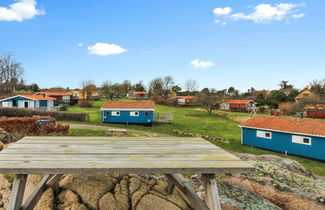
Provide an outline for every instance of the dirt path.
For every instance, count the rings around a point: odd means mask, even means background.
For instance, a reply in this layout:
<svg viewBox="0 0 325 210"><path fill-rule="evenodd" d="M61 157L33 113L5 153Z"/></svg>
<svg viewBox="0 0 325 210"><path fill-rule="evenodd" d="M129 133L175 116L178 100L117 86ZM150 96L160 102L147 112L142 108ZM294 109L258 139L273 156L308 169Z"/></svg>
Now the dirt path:
<svg viewBox="0 0 325 210"><path fill-rule="evenodd" d="M113 129L117 129L117 127L102 126L98 125L80 124L69 124L70 126L70 128L90 129L104 130ZM170 135L158 133L146 131L131 129L124 129L128 132L137 132L149 135L151 135L159 137L170 137Z"/></svg>

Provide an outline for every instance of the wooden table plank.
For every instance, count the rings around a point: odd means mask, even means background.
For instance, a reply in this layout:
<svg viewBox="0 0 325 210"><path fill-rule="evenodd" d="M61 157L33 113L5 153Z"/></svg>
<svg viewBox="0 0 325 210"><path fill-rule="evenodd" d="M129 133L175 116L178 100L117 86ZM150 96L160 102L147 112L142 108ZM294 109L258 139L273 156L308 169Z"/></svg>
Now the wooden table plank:
<svg viewBox="0 0 325 210"><path fill-rule="evenodd" d="M140 174L153 173L235 173L247 171L251 170L251 166L244 162L236 160L236 161L227 160L217 161L192 161L194 160L186 161L151 161L137 160L129 161L131 160L124 161L118 160L120 161L66 161L63 163L60 161L0 161L0 173L6 173L19 174L23 172L30 174L36 173L39 174L82 174L105 173L111 174L114 173L136 173Z"/></svg>
<svg viewBox="0 0 325 210"><path fill-rule="evenodd" d="M75 173L79 174L98 173L199 173L218 173L227 172L231 173L247 171L253 169L250 165L207 141L197 138L190 138L166 137L162 138L136 137L62 137L49 136L45 137L27 137L17 142L0 152L0 173L9 173L20 174L25 173L58 174Z"/></svg>
<svg viewBox="0 0 325 210"><path fill-rule="evenodd" d="M18 155L8 153L10 154L0 154L0 161L14 161L12 160L19 161L65 161L69 160L80 161L93 161L100 160L104 161L127 160L153 160L157 161L166 160L176 160L174 161L181 160L238 160L237 158L233 158L228 155L221 154L219 155L159 155L161 154L153 155L106 155L108 154L100 155L88 155L82 154L84 155L76 154L64 155L42 154L26 154Z"/></svg>

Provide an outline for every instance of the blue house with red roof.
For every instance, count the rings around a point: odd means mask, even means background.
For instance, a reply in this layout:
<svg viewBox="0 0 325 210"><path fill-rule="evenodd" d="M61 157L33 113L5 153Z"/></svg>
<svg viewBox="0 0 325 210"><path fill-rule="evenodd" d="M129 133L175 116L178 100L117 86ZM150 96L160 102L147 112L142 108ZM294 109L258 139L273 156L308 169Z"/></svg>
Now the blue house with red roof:
<svg viewBox="0 0 325 210"><path fill-rule="evenodd" d="M27 108L32 109L49 110L53 110L54 108L54 101L57 99L48 96L42 95L29 95L25 94L23 95L18 95L10 97L5 98L0 100L0 107L17 108Z"/></svg>
<svg viewBox="0 0 325 210"><path fill-rule="evenodd" d="M151 101L108 101L101 107L102 117L102 122L109 123L125 123L130 124L128 123L135 124L152 124L154 121L154 110L155 102Z"/></svg>
<svg viewBox="0 0 325 210"><path fill-rule="evenodd" d="M292 118L270 117L254 117L249 120L241 124L242 134L242 144L279 152L312 158L321 160L325 160L325 121L323 120L310 119Z"/></svg>

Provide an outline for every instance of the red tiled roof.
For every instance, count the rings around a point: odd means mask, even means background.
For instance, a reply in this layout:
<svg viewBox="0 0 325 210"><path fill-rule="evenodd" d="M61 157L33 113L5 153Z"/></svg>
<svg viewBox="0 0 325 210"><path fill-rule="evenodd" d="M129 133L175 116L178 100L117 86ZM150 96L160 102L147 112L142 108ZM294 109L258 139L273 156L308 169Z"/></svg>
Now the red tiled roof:
<svg viewBox="0 0 325 210"><path fill-rule="evenodd" d="M67 92L41 92L37 94L43 94L55 96L60 96L69 95L73 95L71 93Z"/></svg>
<svg viewBox="0 0 325 210"><path fill-rule="evenodd" d="M241 100L220 100L220 103L246 103L246 104L254 101L247 99L243 99Z"/></svg>
<svg viewBox="0 0 325 210"><path fill-rule="evenodd" d="M155 105L155 102L153 101L107 101L102 107L102 109L111 109L109 108L116 109L153 109Z"/></svg>
<svg viewBox="0 0 325 210"><path fill-rule="evenodd" d="M248 120L241 124L242 127L249 127L265 129L294 133L307 134L314 135L325 136L325 121L323 120L309 119L293 118L271 117L254 117L249 120Z"/></svg>
<svg viewBox="0 0 325 210"><path fill-rule="evenodd" d="M325 108L325 104L318 104L314 105L306 105L305 108L307 109L311 109L320 108L322 108L320 109Z"/></svg>
<svg viewBox="0 0 325 210"><path fill-rule="evenodd" d="M194 99L198 97L196 96L176 96L176 98L187 99Z"/></svg>
<svg viewBox="0 0 325 210"><path fill-rule="evenodd" d="M133 91L129 92L129 94L147 94L147 92L145 91Z"/></svg>
<svg viewBox="0 0 325 210"><path fill-rule="evenodd" d="M36 95L22 94L24 95L19 95L21 96L29 98L36 100L55 100L57 99L47 96L44 97L43 95Z"/></svg>

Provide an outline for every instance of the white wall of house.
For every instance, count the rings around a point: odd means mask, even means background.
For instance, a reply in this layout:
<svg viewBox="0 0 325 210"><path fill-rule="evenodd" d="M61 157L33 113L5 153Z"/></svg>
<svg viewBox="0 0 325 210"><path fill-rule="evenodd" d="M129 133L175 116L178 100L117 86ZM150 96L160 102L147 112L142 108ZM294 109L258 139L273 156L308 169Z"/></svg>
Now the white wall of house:
<svg viewBox="0 0 325 210"><path fill-rule="evenodd" d="M184 105L186 101L185 99L178 99L178 104L180 105Z"/></svg>
<svg viewBox="0 0 325 210"><path fill-rule="evenodd" d="M47 110L53 110L54 108L54 101L52 100L48 100L47 105Z"/></svg>
<svg viewBox="0 0 325 210"><path fill-rule="evenodd" d="M221 103L220 105L220 109L223 110L229 110L229 103Z"/></svg>
<svg viewBox="0 0 325 210"><path fill-rule="evenodd" d="M62 95L62 100L68 102L70 102L70 96L68 95L64 95L63 97Z"/></svg>
<svg viewBox="0 0 325 210"><path fill-rule="evenodd" d="M22 100L18 101L18 108L33 108L37 107L35 105L35 101L27 100ZM25 105L27 102L27 107L25 107Z"/></svg>
<svg viewBox="0 0 325 210"><path fill-rule="evenodd" d="M5 102L1 102L1 107L12 107L12 102L10 101L3 101Z"/></svg>

